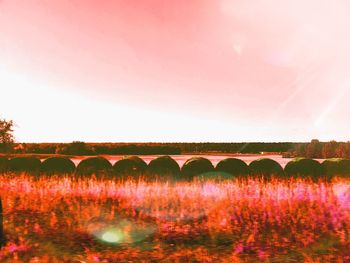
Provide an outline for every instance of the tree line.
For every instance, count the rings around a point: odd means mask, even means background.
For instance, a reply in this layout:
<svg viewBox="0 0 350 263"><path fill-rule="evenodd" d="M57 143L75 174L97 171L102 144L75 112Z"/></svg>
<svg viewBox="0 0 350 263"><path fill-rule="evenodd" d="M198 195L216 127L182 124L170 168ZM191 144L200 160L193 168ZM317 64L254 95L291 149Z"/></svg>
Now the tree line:
<svg viewBox="0 0 350 263"><path fill-rule="evenodd" d="M170 155L185 154L208 153L252 153L271 152L283 154L286 157L328 158L350 158L350 142L338 142L334 141L326 142L321 142L315 139L308 143L303 142L297 143L285 142L267 143L261 142L239 143L211 143L207 142L199 143L88 143L79 141L75 141L70 143L16 143L13 134L14 121L8 121L4 119L0 119L0 153L14 153L20 154L24 153L43 154L85 155L98 155L102 154L115 155Z"/></svg>
<svg viewBox="0 0 350 263"><path fill-rule="evenodd" d="M207 153L257 153L266 152L283 153L293 148L293 143L88 143L79 141L75 141L71 143L18 143L14 144L11 153L53 154L76 155L98 155L102 154L115 155L169 155Z"/></svg>
<svg viewBox="0 0 350 263"><path fill-rule="evenodd" d="M338 141L321 142L317 139L313 139L310 143L306 143L296 144L293 149L288 152L290 156L295 157L299 157L314 158L343 158L350 159L350 142L336 142Z"/></svg>

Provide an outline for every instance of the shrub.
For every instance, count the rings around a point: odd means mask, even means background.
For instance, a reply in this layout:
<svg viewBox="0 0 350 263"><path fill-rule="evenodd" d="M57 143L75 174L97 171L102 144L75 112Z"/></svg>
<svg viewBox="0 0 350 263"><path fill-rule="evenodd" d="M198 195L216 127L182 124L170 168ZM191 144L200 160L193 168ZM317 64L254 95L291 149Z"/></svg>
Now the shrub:
<svg viewBox="0 0 350 263"><path fill-rule="evenodd" d="M140 158L136 156L128 156L130 157L125 157L114 164L113 169L115 173L116 174L120 176L132 176L141 175L145 172L147 168L147 164Z"/></svg>
<svg viewBox="0 0 350 263"><path fill-rule="evenodd" d="M331 158L333 159L328 159L322 162L322 166L324 174L331 177L336 175L341 176L346 175L350 175L350 160L339 158Z"/></svg>
<svg viewBox="0 0 350 263"><path fill-rule="evenodd" d="M78 175L104 174L108 173L112 170L112 166L111 164L106 158L102 157L91 157L83 160L79 163L77 167L76 172Z"/></svg>
<svg viewBox="0 0 350 263"><path fill-rule="evenodd" d="M10 159L8 163L8 169L13 172L39 172L41 167L41 162L38 158L32 157L15 157L11 159Z"/></svg>
<svg viewBox="0 0 350 263"><path fill-rule="evenodd" d="M317 161L312 159L302 158L296 158L287 163L287 164L285 168L285 173L289 176L311 177L315 179L319 177L323 174L323 169L321 164Z"/></svg>
<svg viewBox="0 0 350 263"><path fill-rule="evenodd" d="M202 173L202 174L194 176L193 178L202 182L209 181L221 182L227 180L233 180L235 177L231 174L226 172L220 171L215 171L214 169L214 171Z"/></svg>
<svg viewBox="0 0 350 263"><path fill-rule="evenodd" d="M8 167L8 159L5 157L0 157L0 173L3 172L7 171Z"/></svg>
<svg viewBox="0 0 350 263"><path fill-rule="evenodd" d="M279 163L274 160L267 158L263 158L252 161L249 165L251 175L256 176L261 176L266 179L269 179L272 175L279 176L284 176L284 172L283 169Z"/></svg>
<svg viewBox="0 0 350 263"><path fill-rule="evenodd" d="M232 175L233 176L249 175L249 166L243 161L239 159L235 158L227 158L225 159L220 161L216 166L216 171L224 172Z"/></svg>
<svg viewBox="0 0 350 263"><path fill-rule="evenodd" d="M42 164L41 168L42 172L50 174L55 173L72 173L74 172L76 167L75 166L74 162L69 159L70 158L62 157L50 157L42 162Z"/></svg>
<svg viewBox="0 0 350 263"><path fill-rule="evenodd" d="M165 174L178 175L180 172L180 168L177 162L169 156L161 156L151 161L148 166L147 169L150 174L156 174L160 175Z"/></svg>
<svg viewBox="0 0 350 263"><path fill-rule="evenodd" d="M350 176L350 159L342 159L340 162L340 166L343 172L342 175Z"/></svg>
<svg viewBox="0 0 350 263"><path fill-rule="evenodd" d="M189 159L184 163L184 164L181 169L181 176L183 179L192 180L194 176L198 176L203 174L204 173L210 172L214 171L214 168L212 164L208 159L201 157L194 157Z"/></svg>

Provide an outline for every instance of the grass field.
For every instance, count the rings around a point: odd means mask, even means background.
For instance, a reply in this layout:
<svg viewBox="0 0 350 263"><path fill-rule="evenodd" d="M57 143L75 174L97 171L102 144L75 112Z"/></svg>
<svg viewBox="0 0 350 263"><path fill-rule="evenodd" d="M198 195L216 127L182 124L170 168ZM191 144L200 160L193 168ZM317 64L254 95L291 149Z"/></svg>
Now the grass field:
<svg viewBox="0 0 350 263"><path fill-rule="evenodd" d="M281 180L277 178L264 182L258 179L236 180L217 182L188 182L168 183L136 181L99 180L94 177L75 179L68 177L36 177L24 174L19 175L4 174L0 180L0 192L3 206L4 226L7 242L0 252L0 262L350 262L350 179L333 179L332 183L306 181L302 179Z"/></svg>

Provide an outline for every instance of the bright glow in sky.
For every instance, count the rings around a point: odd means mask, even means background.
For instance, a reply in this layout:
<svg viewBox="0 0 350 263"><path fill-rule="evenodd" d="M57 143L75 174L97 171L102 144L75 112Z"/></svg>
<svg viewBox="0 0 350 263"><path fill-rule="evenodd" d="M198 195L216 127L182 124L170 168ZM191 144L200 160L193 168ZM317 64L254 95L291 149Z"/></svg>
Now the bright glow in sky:
<svg viewBox="0 0 350 263"><path fill-rule="evenodd" d="M0 0L0 117L15 120L15 134L17 141L34 142L69 142L75 140L94 142L193 141L235 142L246 141L308 141L314 138L322 140L349 140L350 88L350 2L346 0L281 0L187 0L171 1L153 0L141 1L113 0L50 0Z"/></svg>

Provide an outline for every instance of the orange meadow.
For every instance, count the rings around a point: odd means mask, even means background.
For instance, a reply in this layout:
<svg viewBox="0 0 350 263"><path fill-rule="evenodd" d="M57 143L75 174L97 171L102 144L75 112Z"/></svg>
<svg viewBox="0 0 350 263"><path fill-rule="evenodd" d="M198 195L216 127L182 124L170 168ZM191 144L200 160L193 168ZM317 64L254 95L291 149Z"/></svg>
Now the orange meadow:
<svg viewBox="0 0 350 263"><path fill-rule="evenodd" d="M330 183L320 181L316 183L301 179L292 179L284 180L277 178L267 181L251 178L217 182L213 181L173 182L149 182L137 180L98 179L94 177L75 179L69 176L37 177L26 174L19 175L6 174L1 176L0 185L0 193L2 198L4 227L7 243L0 251L0 262L350 262L350 180L336 178Z"/></svg>

